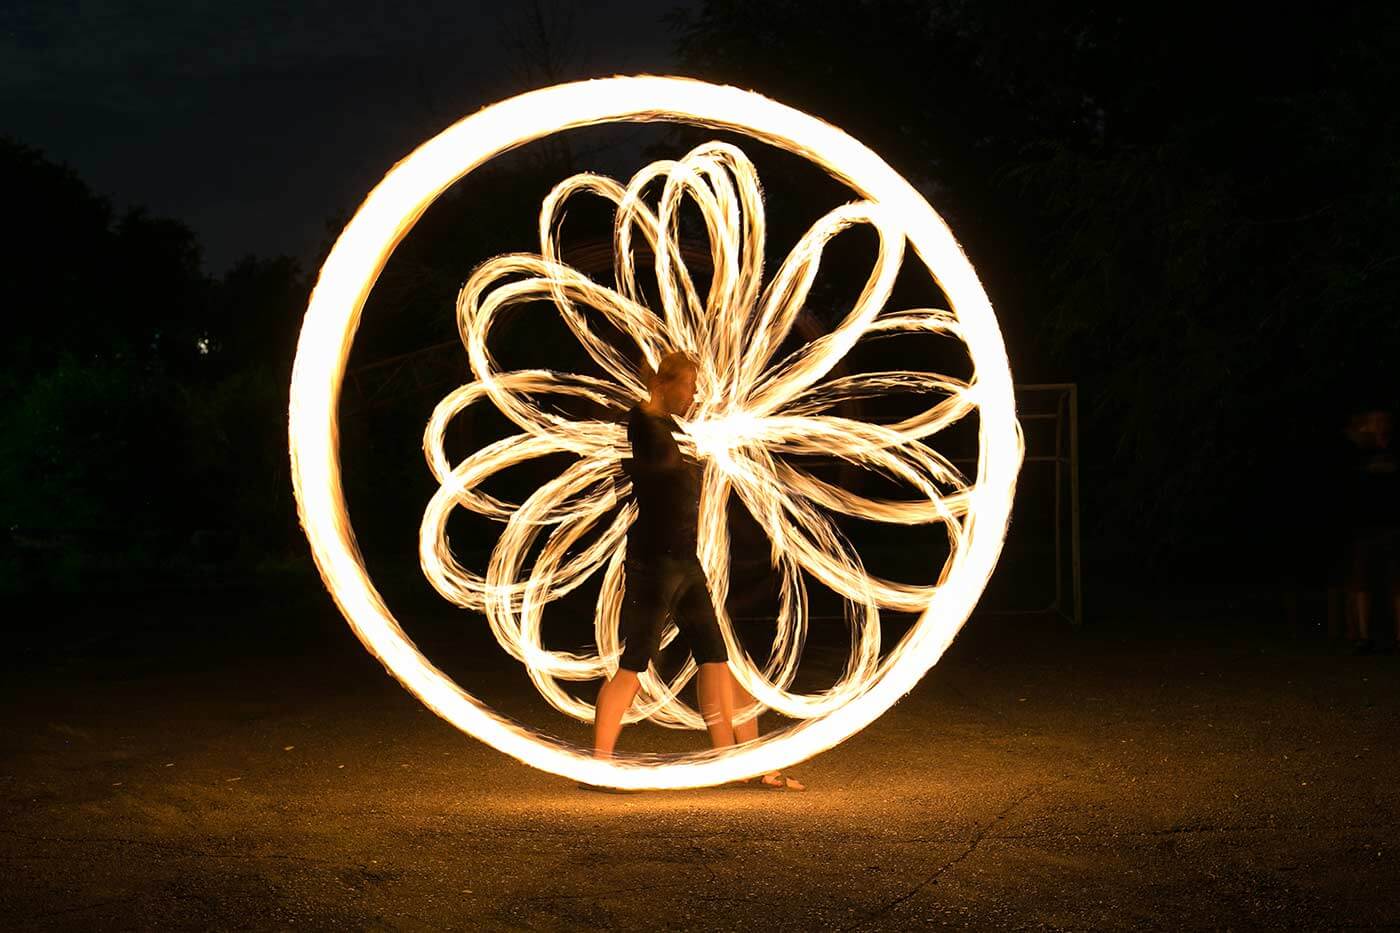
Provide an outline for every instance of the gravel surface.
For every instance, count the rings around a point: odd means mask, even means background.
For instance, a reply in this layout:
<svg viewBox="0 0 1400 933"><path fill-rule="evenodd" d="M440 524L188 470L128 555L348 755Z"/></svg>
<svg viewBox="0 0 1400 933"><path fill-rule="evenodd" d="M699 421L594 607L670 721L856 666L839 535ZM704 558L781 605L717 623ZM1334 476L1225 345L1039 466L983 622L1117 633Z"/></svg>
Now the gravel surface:
<svg viewBox="0 0 1400 933"><path fill-rule="evenodd" d="M601 795L517 764L438 721L382 672L318 594L242 607L227 599L215 609L164 607L104 615L103 635L46 643L69 622L33 623L0 688L0 851L8 880L0 889L0 927L7 929L630 929L903 930L938 926L1133 929L1384 926L1398 924L1400 656L1348 657L1318 638L1204 611L1145 622L1124 615L1083 631L1032 618L976 619L920 687L862 734L794 770L812 789L806 793L727 790ZM447 665L462 683L520 717L582 741L586 731L544 711L485 641L455 638L469 622L460 616L414 637L455 657ZM639 726L624 733L624 748L691 748L700 736Z"/></svg>

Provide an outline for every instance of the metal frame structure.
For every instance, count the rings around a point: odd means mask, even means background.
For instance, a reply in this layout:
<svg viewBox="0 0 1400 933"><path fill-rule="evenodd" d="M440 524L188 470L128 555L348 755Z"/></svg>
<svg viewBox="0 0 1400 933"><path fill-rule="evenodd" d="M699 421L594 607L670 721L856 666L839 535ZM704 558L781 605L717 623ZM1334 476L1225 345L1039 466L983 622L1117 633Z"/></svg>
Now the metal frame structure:
<svg viewBox="0 0 1400 933"><path fill-rule="evenodd" d="M1079 419L1078 388L1076 383L1046 383L1042 384L1016 384L1018 398L1025 392L1055 392L1054 411L1034 411L1017 414L1022 422L1053 419L1055 423L1054 454L1026 454L1024 463L1047 462L1054 464L1055 595L1053 601L1043 608L1007 611L1018 613L1054 612L1076 626L1083 624L1082 564L1079 483ZM1069 520L1069 597L1066 601L1064 512L1066 472L1068 476Z"/></svg>

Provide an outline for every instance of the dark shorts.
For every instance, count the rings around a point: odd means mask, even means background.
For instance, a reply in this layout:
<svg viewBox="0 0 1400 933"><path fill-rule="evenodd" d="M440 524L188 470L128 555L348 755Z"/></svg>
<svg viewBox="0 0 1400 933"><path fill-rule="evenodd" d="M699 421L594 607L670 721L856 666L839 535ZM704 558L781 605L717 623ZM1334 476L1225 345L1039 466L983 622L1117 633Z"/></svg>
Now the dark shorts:
<svg viewBox="0 0 1400 933"><path fill-rule="evenodd" d="M625 565L625 591L620 620L620 635L624 645L619 667L642 673L657 653L667 617L673 618L697 663L716 663L728 661L728 655L714 610L705 574L697 558L674 558L662 555L633 560L630 555Z"/></svg>
<svg viewBox="0 0 1400 933"><path fill-rule="evenodd" d="M1347 587L1354 591L1363 591L1374 588L1400 595L1400 532L1392 528L1360 528L1353 531L1346 557Z"/></svg>

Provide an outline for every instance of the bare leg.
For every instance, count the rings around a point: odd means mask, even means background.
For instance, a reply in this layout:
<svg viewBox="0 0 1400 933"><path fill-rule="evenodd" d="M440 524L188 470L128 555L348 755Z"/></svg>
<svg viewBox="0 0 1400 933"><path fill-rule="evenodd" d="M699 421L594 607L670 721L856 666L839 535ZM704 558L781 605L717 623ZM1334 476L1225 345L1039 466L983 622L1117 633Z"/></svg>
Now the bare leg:
<svg viewBox="0 0 1400 933"><path fill-rule="evenodd" d="M755 705L755 700L731 673L736 723L745 712ZM735 737L737 742L741 744L754 741L759 737L758 716L754 717L734 726Z"/></svg>
<svg viewBox="0 0 1400 933"><path fill-rule="evenodd" d="M735 736L733 727L734 699L732 691L732 677L725 662L700 664L697 684L700 712L705 721L713 746L719 748L735 745Z"/></svg>
<svg viewBox="0 0 1400 933"><path fill-rule="evenodd" d="M1370 593L1363 591L1354 591L1350 594L1358 638L1363 643L1368 642L1371 636L1370 631Z"/></svg>
<svg viewBox="0 0 1400 933"><path fill-rule="evenodd" d="M733 678L732 689L736 714L746 711L757 703L751 694L738 682L737 678ZM786 777L780 772L768 772L760 778L763 783L773 787L785 786L792 790L805 790L805 786L794 778ZM749 720L734 727L736 740L740 743L755 741L759 735L758 717L755 716Z"/></svg>
<svg viewBox="0 0 1400 933"><path fill-rule="evenodd" d="M611 757L622 726L622 719L639 689L637 672L621 669L599 689L595 714L595 758L606 759Z"/></svg>

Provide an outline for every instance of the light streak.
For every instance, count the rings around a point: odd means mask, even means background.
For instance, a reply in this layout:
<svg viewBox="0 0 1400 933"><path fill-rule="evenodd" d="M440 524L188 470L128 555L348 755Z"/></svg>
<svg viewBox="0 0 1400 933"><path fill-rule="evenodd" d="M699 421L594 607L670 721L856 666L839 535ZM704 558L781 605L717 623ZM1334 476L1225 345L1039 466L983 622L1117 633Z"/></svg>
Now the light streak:
<svg viewBox="0 0 1400 933"><path fill-rule="evenodd" d="M643 76L580 82L523 94L461 120L398 163L371 193L337 240L311 296L293 371L289 430L294 482L302 520L322 577L358 637L412 693L460 729L533 766L590 783L630 788L702 787L787 767L851 736L907 693L939 658L974 607L1001 551L1022 451L1005 351L986 292L948 229L919 193L872 152L829 124L750 92L678 78ZM762 281L764 224L757 177L740 149L717 142L642 169L627 186L589 173L566 179L546 199L540 216L541 253L498 256L475 271L458 300L458 322L475 379L439 403L425 432L425 453L441 487L424 512L419 553L426 575L447 599L483 613L497 638L556 708L587 721L593 710L559 684L602 677L616 668L624 535L635 514L618 461L627 455L624 431L613 421L574 422L534 405L531 394L571 394L623 413L645 393L631 358L591 331L583 307L610 320L651 364L672 347L692 353L701 364L696 410L686 427L704 464L699 555L711 582L736 676L761 704L798 722L738 748L667 757L639 755L606 761L500 716L435 668L413 647L369 579L354 541L340 482L336 412L348 354L365 299L396 244L444 188L505 150L567 128L628 121L670 120L732 130L803 156L851 186L861 200L835 208L812 226L766 284ZM722 608L728 587L727 497L736 494L767 534L782 587L774 648L761 668L738 645ZM875 230L879 251L863 291L837 328L782 360L772 359L808 295L826 242L854 224ZM608 379L541 370L500 372L486 347L492 322L514 303L549 299ZM951 555L929 586L874 579L822 510L896 523L942 523ZM858 340L871 335L917 331L943 333L964 343L975 370L970 382L919 372L868 373L821 381ZM790 692L807 623L802 570L846 598L853 625L853 656L839 683L815 695ZM594 282L559 261L556 220L568 198L584 192L616 204L614 288ZM585 655L545 650L539 641L542 607L601 570L604 576L596 617L597 653ZM913 501L874 501L819 480L782 459L790 454L836 455L899 480L922 493ZM454 466L442 452L442 432L456 413L483 399L498 407L523 433L489 445ZM505 523L483 577L457 564L446 542L445 519L459 505ZM564 451L577 460L520 504L500 501L479 488L485 478L525 459ZM826 413L844 399L913 390L939 399L927 410L894 425L872 425ZM906 241L948 298L952 310L885 310ZM676 695L694 670L693 661L668 684L649 671L630 717L699 729L699 716ZM713 273L702 303L677 246L677 215L685 198L700 209L711 244ZM924 440L975 410L979 422L978 466L969 482ZM644 307L632 257L637 234L652 247L661 309ZM910 632L881 658L878 622L881 607L920 612ZM577 554L570 548L614 512L613 520ZM527 572L524 557L543 532L545 544Z"/></svg>

